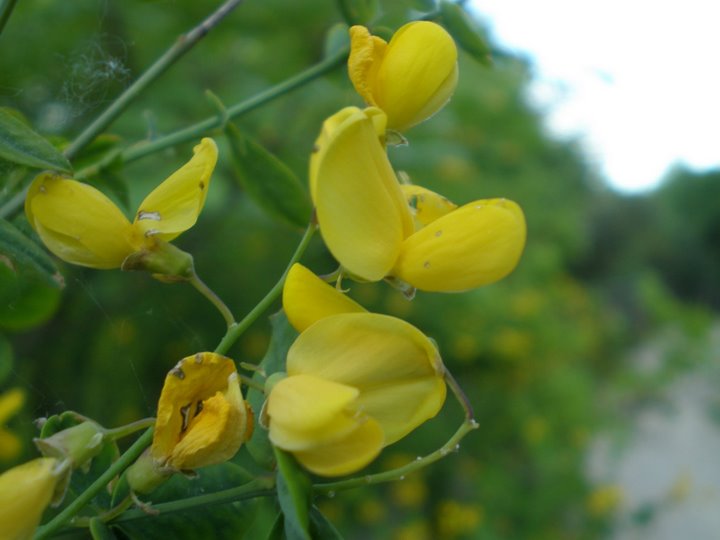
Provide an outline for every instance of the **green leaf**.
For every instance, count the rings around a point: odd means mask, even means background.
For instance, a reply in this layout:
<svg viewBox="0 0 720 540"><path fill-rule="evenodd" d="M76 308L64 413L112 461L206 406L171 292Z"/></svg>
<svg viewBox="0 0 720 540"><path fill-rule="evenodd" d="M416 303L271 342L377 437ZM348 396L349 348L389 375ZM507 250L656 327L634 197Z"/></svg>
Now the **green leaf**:
<svg viewBox="0 0 720 540"><path fill-rule="evenodd" d="M379 4L378 0L339 0L339 6L345 19L348 24L360 24L367 25L378 15Z"/></svg>
<svg viewBox="0 0 720 540"><path fill-rule="evenodd" d="M459 5L447 0L442 0L440 6L441 18L444 25L449 32L463 49L472 56L480 63L486 66L492 65L491 56L491 49L482 31L478 28L477 24Z"/></svg>
<svg viewBox="0 0 720 540"><path fill-rule="evenodd" d="M97 517L95 517L90 520L89 525L89 531L93 539L94 540L115 540L117 538L110 528L102 521Z"/></svg>
<svg viewBox="0 0 720 540"><path fill-rule="evenodd" d="M55 170L70 173L73 169L67 159L49 142L26 125L13 111L6 108L0 108L0 158L15 163L35 168Z"/></svg>
<svg viewBox="0 0 720 540"><path fill-rule="evenodd" d="M0 260L0 329L16 331L28 329L43 323L54 314L59 304L61 294L57 286L49 286L42 280L34 275L28 274L18 274Z"/></svg>
<svg viewBox="0 0 720 540"><path fill-rule="evenodd" d="M255 520L266 517L259 510L262 503L261 499L250 499L230 503L200 506L173 512L164 512L157 516L147 515L131 521L122 522L112 525L118 528L131 539L154 540L164 540L170 538L177 540L186 539L190 540L210 538L220 540L236 540L244 537L245 531L252 527ZM197 478L189 478L180 474L175 474L165 483L148 496L153 504L169 502L212 493L247 483L251 478L246 471L230 462L199 469Z"/></svg>
<svg viewBox="0 0 720 540"><path fill-rule="evenodd" d="M310 525L313 540L343 540L343 537L335 527L320 511L317 507L313 506L310 513L311 524Z"/></svg>
<svg viewBox="0 0 720 540"><path fill-rule="evenodd" d="M13 352L10 343L4 335L0 334L0 384L2 384L11 372L13 363Z"/></svg>
<svg viewBox="0 0 720 540"><path fill-rule="evenodd" d="M271 337L267 352L260 365L267 376L285 370L287 352L299 333L288 322L286 314L282 310L270 316L271 330ZM246 444L246 448L256 462L268 470L274 469L275 461L272 446L268 438L267 430L260 425L256 425L251 439ZM250 388L247 395L247 400L258 418L261 412L265 397L264 393L254 388ZM264 380L257 372L252 379L262 384Z"/></svg>
<svg viewBox="0 0 720 540"><path fill-rule="evenodd" d="M46 251L26 236L12 224L4 219L0 219L0 259L4 257L20 266L32 268L47 283L57 288L63 288L64 280L52 259ZM8 265L8 261L0 260L0 264Z"/></svg>
<svg viewBox="0 0 720 540"><path fill-rule="evenodd" d="M281 161L256 142L242 135L233 124L228 124L225 132L230 145L238 181L252 199L272 216L278 217L293 225L304 227L309 221L312 209L307 192L293 172Z"/></svg>
<svg viewBox="0 0 720 540"><path fill-rule="evenodd" d="M410 0L410 4L415 10L426 13L433 11L436 7L436 0Z"/></svg>
<svg viewBox="0 0 720 540"><path fill-rule="evenodd" d="M349 27L345 23L337 23L330 28L326 34L324 45L324 55L326 58L334 55L343 49L348 49L350 45Z"/></svg>
<svg viewBox="0 0 720 540"><path fill-rule="evenodd" d="M278 468L277 473L277 490L279 503L284 516L284 530L288 540L310 540L310 518L309 514L311 503L312 485L307 473L299 467L293 456L276 447L274 449Z"/></svg>

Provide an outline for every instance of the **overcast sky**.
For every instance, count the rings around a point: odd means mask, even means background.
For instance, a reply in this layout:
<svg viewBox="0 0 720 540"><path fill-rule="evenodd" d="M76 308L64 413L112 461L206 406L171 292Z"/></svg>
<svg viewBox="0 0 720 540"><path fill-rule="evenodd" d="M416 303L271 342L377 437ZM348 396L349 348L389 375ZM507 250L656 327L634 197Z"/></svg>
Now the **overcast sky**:
<svg viewBox="0 0 720 540"><path fill-rule="evenodd" d="M673 163L681 162L698 170L720 165L720 45L718 26L720 3L715 0L686 0L682 3L671 0L473 0L474 10L489 27L491 37L502 47L529 57L535 65L536 78L529 96L539 108L548 112L548 128L558 134L581 135L588 154L612 186L625 191L641 191L654 187Z"/></svg>

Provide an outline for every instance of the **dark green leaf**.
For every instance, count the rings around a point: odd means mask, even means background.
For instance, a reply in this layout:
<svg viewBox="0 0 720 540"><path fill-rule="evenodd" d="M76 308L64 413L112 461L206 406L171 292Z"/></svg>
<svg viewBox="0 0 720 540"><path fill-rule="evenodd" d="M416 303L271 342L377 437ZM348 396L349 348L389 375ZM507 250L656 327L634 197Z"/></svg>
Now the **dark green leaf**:
<svg viewBox="0 0 720 540"><path fill-rule="evenodd" d="M34 269L45 282L57 288L63 288L64 280L52 259L46 251L26 236L12 224L4 219L0 219L0 257L5 257L17 265ZM0 260L0 263L8 264L8 262Z"/></svg>
<svg viewBox="0 0 720 540"><path fill-rule="evenodd" d="M299 467L293 456L276 447L274 450L277 463L277 488L278 498L284 517L284 530L288 540L311 540L309 525L310 521L309 514L311 503L312 484L306 472Z"/></svg>
<svg viewBox="0 0 720 540"><path fill-rule="evenodd" d="M0 384L2 384L12 370L13 360L13 352L9 341L0 333Z"/></svg>
<svg viewBox="0 0 720 540"><path fill-rule="evenodd" d="M117 538L108 526L98 518L95 517L90 520L89 527L89 531L93 539L94 540L115 540Z"/></svg>
<svg viewBox="0 0 720 540"><path fill-rule="evenodd" d="M275 519L272 527L268 532L266 540L284 540L285 537L284 532L284 517L282 513L283 512L279 512Z"/></svg>
<svg viewBox="0 0 720 540"><path fill-rule="evenodd" d="M61 294L57 287L50 286L36 276L28 274L17 274L0 259L0 329L14 330L14 331L26 329L36 326L44 322L53 315L59 304Z"/></svg>
<svg viewBox="0 0 720 540"><path fill-rule="evenodd" d="M324 46L324 53L325 57L330 57L337 53L344 48L349 48L350 42L349 29L347 25L343 23L337 23L330 28L326 34Z"/></svg>
<svg viewBox="0 0 720 540"><path fill-rule="evenodd" d="M446 0L442 0L440 5L442 22L449 32L463 49L483 65L487 66L491 65L491 51L487 41L482 32L478 27L476 22L458 5L453 2Z"/></svg>
<svg viewBox="0 0 720 540"><path fill-rule="evenodd" d="M270 343L265 356L260 364L267 376L285 370L287 352L299 333L290 325L284 312L281 310L270 317L272 331ZM272 470L276 466L271 443L268 439L267 432L257 421L252 438L246 444L247 449L255 461L268 470ZM261 412L265 397L263 392L250 387L247 398L258 419ZM262 383L264 379L257 373L253 378L257 382Z"/></svg>
<svg viewBox="0 0 720 540"><path fill-rule="evenodd" d="M310 527L312 534L312 538L315 540L343 540L342 536L332 523L323 515L317 507L313 506L310 513L311 522Z"/></svg>
<svg viewBox="0 0 720 540"><path fill-rule="evenodd" d="M238 180L249 196L268 213L297 226L307 226L311 212L311 206L307 192L293 172L281 161L256 142L242 135L234 125L228 124L226 134L230 145Z"/></svg>
<svg viewBox="0 0 720 540"><path fill-rule="evenodd" d="M50 169L69 173L72 169L67 159L51 144L44 138L35 132L29 127L12 112L4 108L0 108L0 158L15 163L35 168Z"/></svg>

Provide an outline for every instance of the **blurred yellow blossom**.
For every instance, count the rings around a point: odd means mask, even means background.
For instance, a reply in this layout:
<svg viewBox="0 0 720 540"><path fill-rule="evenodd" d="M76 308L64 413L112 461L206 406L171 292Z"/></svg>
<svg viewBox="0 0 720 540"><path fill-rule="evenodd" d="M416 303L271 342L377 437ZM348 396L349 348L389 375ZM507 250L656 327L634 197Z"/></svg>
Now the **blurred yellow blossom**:
<svg viewBox="0 0 720 540"><path fill-rule="evenodd" d="M392 501L399 507L412 509L421 507L426 501L428 494L428 488L426 483L422 476L417 474L411 474L401 481L392 483L389 487Z"/></svg>
<svg viewBox="0 0 720 540"><path fill-rule="evenodd" d="M484 518L484 512L482 506L475 504L465 504L452 500L448 500L440 503L437 509L437 525L440 533L440 537L449 539L464 535L474 531L480 526Z"/></svg>
<svg viewBox="0 0 720 540"><path fill-rule="evenodd" d="M50 251L68 263L100 269L119 268L131 254L156 250L158 241L169 242L194 225L204 205L211 176L217 160L217 146L211 138L204 138L194 149L194 157L164 181L145 198L137 210L134 221L130 223L123 213L109 198L92 186L49 172L42 173L33 180L26 198L25 209L28 220Z"/></svg>
<svg viewBox="0 0 720 540"><path fill-rule="evenodd" d="M23 404L26 396L21 388L13 388L3 393L0 397L0 460L6 461L15 458L20 452L22 448L22 443L18 437L4 426L11 417L19 411Z"/></svg>
<svg viewBox="0 0 720 540"><path fill-rule="evenodd" d="M587 498L586 505L590 513L595 516L600 517L606 516L616 510L623 501L623 491L621 486L609 484L596 487Z"/></svg>
<svg viewBox="0 0 720 540"><path fill-rule="evenodd" d="M362 26L350 27L351 48L348 64L349 77L355 88L368 105L377 106L388 115L388 128L403 131L427 119L443 107L451 98L458 81L457 49L451 36L438 24L427 21L417 21L406 24L396 31L389 43L369 33L368 29Z"/></svg>

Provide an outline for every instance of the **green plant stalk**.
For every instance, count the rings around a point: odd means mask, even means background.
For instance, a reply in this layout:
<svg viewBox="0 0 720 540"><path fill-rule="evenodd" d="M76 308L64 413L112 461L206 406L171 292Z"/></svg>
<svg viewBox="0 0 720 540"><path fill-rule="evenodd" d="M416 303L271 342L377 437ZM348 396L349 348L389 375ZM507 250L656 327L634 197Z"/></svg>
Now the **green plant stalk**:
<svg viewBox="0 0 720 540"><path fill-rule="evenodd" d="M193 276L189 279L189 283L213 304L223 317L229 329L235 323L235 320L233 314L227 306L214 291L213 291L199 278L195 272L193 272Z"/></svg>
<svg viewBox="0 0 720 540"><path fill-rule="evenodd" d="M97 174L114 163L129 163L170 147L186 142L192 141L214 129L221 128L229 120L239 117L252 111L263 105L296 89L330 71L345 61L349 50L344 49L318 63L274 86L226 109L223 114L211 117L148 142L143 142L128 148L118 154L113 152L106 158L97 163L79 171L75 175L76 179L88 178Z"/></svg>
<svg viewBox="0 0 720 540"><path fill-rule="evenodd" d="M152 505L152 509L157 511L161 514L166 514L204 506L227 503L247 499L274 495L275 478L271 476L267 476L255 479L243 485L218 492ZM139 509L133 509L125 512L111 521L112 524L155 517Z"/></svg>
<svg viewBox="0 0 720 540"><path fill-rule="evenodd" d="M10 17L15 6L18 0L0 0L0 32L1 34L7 22Z"/></svg>
<svg viewBox="0 0 720 540"><path fill-rule="evenodd" d="M152 418L146 418L115 428L105 430L105 438L109 438L116 440L125 437L142 429L148 428L154 425L156 419L151 417Z"/></svg>
<svg viewBox="0 0 720 540"><path fill-rule="evenodd" d="M282 291L285 279L291 267L301 258L308 246L317 227L315 219L313 218L307 228L296 250L282 275L278 281L260 302L238 323L232 324L216 348L214 352L220 354L225 354L228 350L247 329L258 319L261 314L267 310L278 297Z"/></svg>
<svg viewBox="0 0 720 540"><path fill-rule="evenodd" d="M64 151L65 156L70 160L74 157L98 135L104 131L129 105L142 92L171 66L214 28L225 17L243 1L241 0L228 0L201 23L186 33L181 35L171 47L159 58L115 100L105 111L82 132L73 141Z"/></svg>
<svg viewBox="0 0 720 540"><path fill-rule="evenodd" d="M374 484L402 480L406 475L426 467L435 462L458 450L460 441L470 432L480 427L476 421L471 419L466 419L448 441L439 449L404 466L386 472L368 475L335 482L315 484L312 489L317 493L327 493Z"/></svg>
<svg viewBox="0 0 720 540"><path fill-rule="evenodd" d="M114 477L130 466L152 441L153 431L152 426L142 434L118 460L117 460L83 492L61 512L46 524L38 528L34 536L35 540L39 540L50 536L64 525L73 517L99 492L107 486Z"/></svg>

